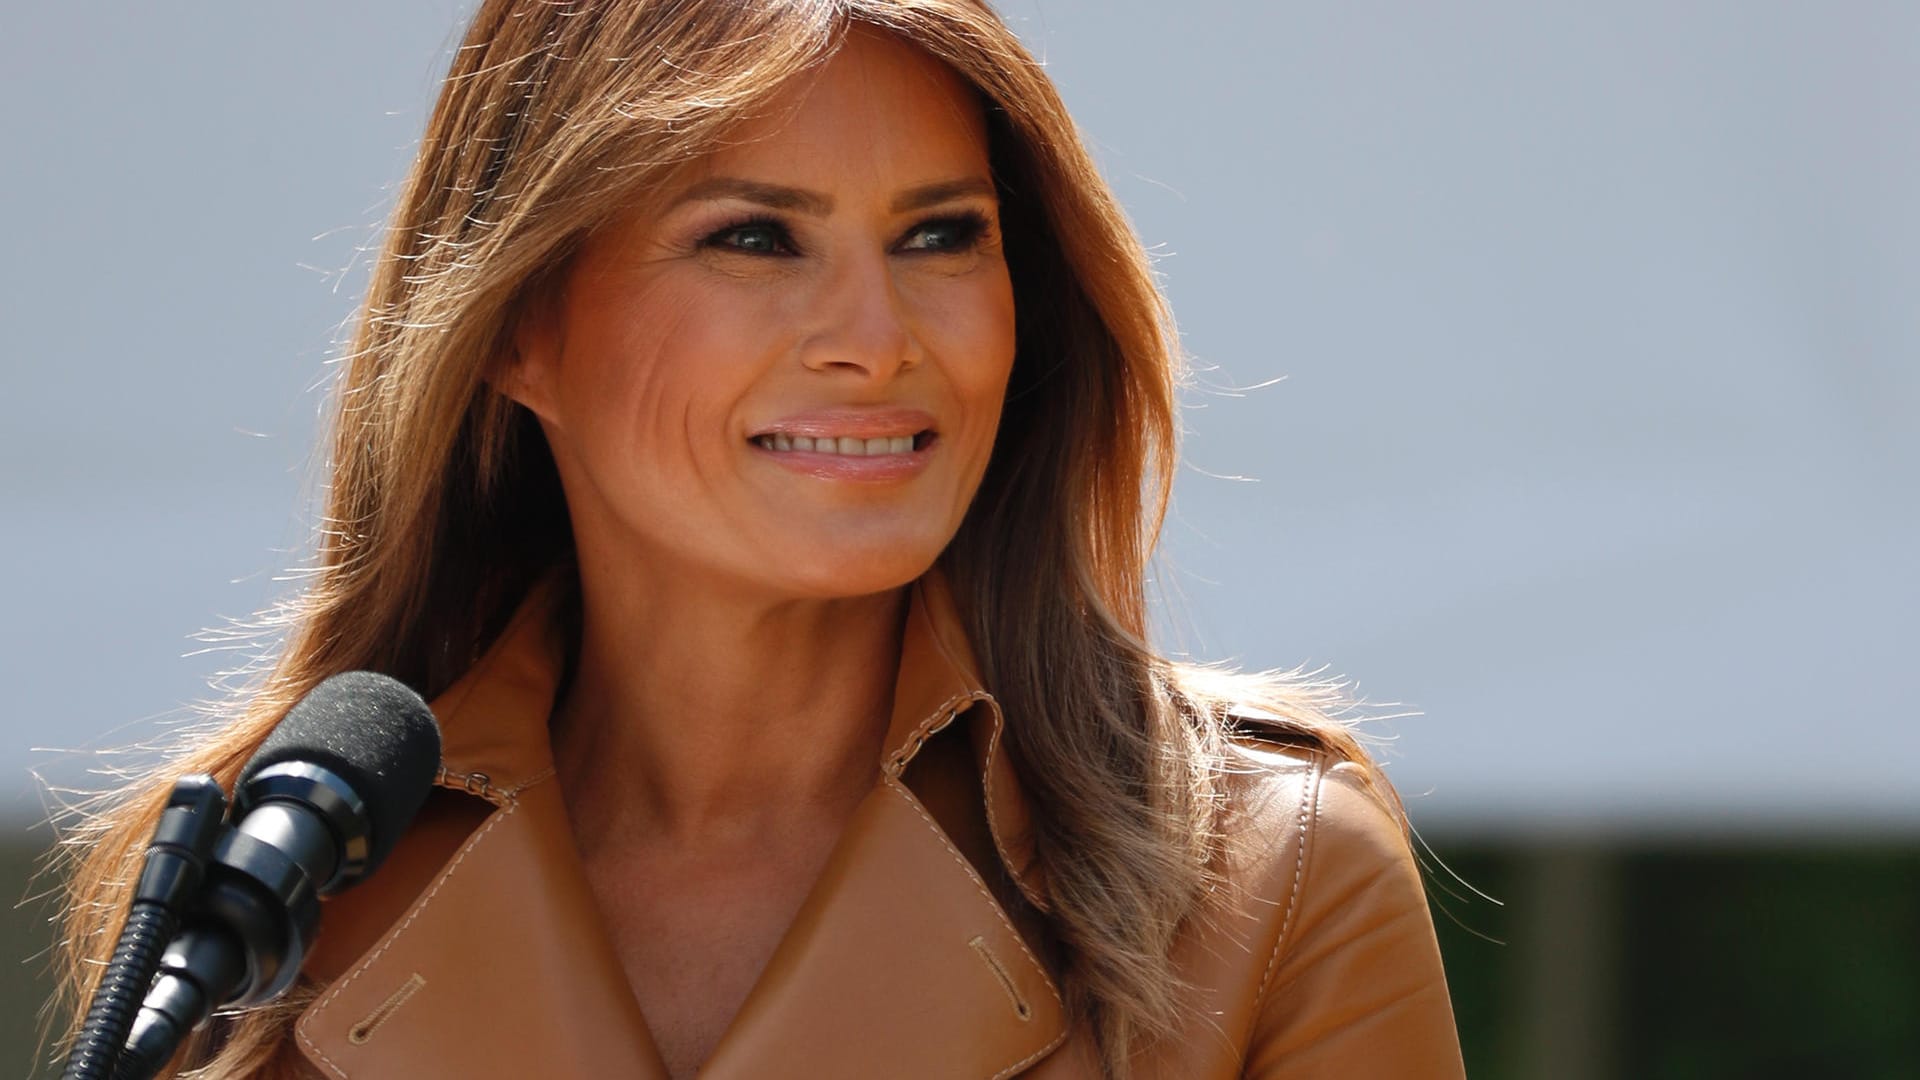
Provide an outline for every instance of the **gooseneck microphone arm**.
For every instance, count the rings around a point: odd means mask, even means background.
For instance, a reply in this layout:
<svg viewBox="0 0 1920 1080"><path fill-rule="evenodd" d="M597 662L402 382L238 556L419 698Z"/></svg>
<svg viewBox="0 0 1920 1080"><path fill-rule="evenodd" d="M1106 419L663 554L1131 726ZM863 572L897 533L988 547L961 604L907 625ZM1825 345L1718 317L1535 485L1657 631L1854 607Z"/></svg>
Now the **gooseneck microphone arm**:
<svg viewBox="0 0 1920 1080"><path fill-rule="evenodd" d="M220 836L196 914L163 954L159 974L134 1021L114 1076L140 1079L158 1074L185 1036L221 1005L253 1005L272 1000L291 986L318 926L320 893L331 891L358 850L363 865L370 825L364 804L343 779L316 765L289 762L265 769L242 784L237 807L252 806L238 826Z"/></svg>
<svg viewBox="0 0 1920 1080"><path fill-rule="evenodd" d="M363 671L327 679L293 709L242 771L231 825L220 824L226 801L209 777L186 778L175 790L176 801L189 788L200 810L190 842L176 839L165 814L148 857L163 851L172 862L192 862L173 848L199 852L201 872L169 871L152 875L173 883L157 956L153 930L143 931L137 959L103 984L67 1065L66 1080L145 1080L163 1069L183 1039L218 1007L263 1005L286 991L296 978L319 925L319 898L353 885L378 867L423 803L439 764L440 734L424 701L397 681ZM143 873L134 908L140 911L149 873ZM141 993L145 995L135 1015L130 1002Z"/></svg>
<svg viewBox="0 0 1920 1080"><path fill-rule="evenodd" d="M227 797L212 777L197 773L177 780L150 842L128 915L107 968L100 981L79 1038L70 1053L64 1076L69 1080L109 1075L135 1020L135 1011L162 962L162 952L177 930L181 918L196 899L227 811Z"/></svg>

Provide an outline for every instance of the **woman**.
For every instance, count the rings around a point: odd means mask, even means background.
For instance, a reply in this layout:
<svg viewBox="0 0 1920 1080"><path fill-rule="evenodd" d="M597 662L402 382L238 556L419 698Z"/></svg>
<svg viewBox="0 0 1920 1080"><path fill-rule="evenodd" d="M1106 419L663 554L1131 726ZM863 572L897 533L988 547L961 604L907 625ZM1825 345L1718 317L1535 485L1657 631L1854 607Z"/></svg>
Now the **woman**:
<svg viewBox="0 0 1920 1080"><path fill-rule="evenodd" d="M276 667L233 718L168 767L232 776L289 704L329 673L363 667L394 674L432 697L446 744L437 794L378 877L330 902L299 990L278 1006L223 1020L187 1055L213 1075L1204 1077L1457 1076L1461 1069L1431 925L1392 792L1329 712L1336 689L1283 676L1236 676L1168 663L1145 643L1144 564L1166 499L1177 363L1169 321L1136 243L1039 67L983 4L961 0L650 1L578 4L489 0L459 50L390 232L337 394L327 528ZM158 779L92 824L94 847L75 875L69 982L83 994L164 790Z"/></svg>

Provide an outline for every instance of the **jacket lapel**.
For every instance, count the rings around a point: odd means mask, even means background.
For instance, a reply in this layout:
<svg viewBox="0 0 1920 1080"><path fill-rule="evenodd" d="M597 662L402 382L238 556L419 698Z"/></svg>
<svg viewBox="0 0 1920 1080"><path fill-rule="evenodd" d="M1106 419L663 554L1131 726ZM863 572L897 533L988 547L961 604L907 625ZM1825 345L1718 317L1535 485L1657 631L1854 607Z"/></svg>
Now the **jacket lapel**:
<svg viewBox="0 0 1920 1080"><path fill-rule="evenodd" d="M890 777L877 786L857 811L800 913L701 1075L710 1080L744 1080L774 1076L985 1078L1007 1075L1044 1055L1065 1037L1064 1010L1049 978L975 872L906 787Z"/></svg>
<svg viewBox="0 0 1920 1080"><path fill-rule="evenodd" d="M426 823L403 841L393 860L442 867L427 883L399 874L383 897L380 878L327 904L318 974L332 981L298 1021L300 1050L328 1075L362 1077L450 1075L626 1076L662 1080L665 1074L584 876L551 764L547 725L561 666L551 583L534 594L474 671L433 703L444 732L442 787L483 796L493 807L471 830ZM880 783L858 807L796 918L701 1074L712 1080L788 1075L987 1078L1010 1076L1048 1054L1067 1037L1067 1018L1054 982L976 870L901 777L922 745L964 713L985 799L976 808L1017 886L1030 899L1044 904L1044 884L1034 871L1026 808L1000 738L1000 710L983 689L944 581L931 573L913 588Z"/></svg>
<svg viewBox="0 0 1920 1080"><path fill-rule="evenodd" d="M525 789L474 832L417 902L369 953L324 991L296 1025L299 1045L310 1061L339 1077L513 1076L665 1078L659 1059L620 966L609 948L590 890L566 838L566 816L555 785L550 780Z"/></svg>

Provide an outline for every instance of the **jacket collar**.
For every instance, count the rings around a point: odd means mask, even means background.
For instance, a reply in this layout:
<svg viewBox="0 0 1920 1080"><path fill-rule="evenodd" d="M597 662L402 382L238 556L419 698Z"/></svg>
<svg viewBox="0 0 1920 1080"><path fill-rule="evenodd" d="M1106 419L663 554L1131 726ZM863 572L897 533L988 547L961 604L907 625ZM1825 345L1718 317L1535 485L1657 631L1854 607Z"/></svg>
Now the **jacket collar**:
<svg viewBox="0 0 1920 1080"><path fill-rule="evenodd" d="M1004 717L997 702L985 688L948 580L936 567L912 584L890 721L880 761L883 775L897 780L928 738L971 710L982 714L970 740L983 784L988 825L1006 869L1029 903L1047 911L1043 872L1036 859L1029 807L1003 740ZM558 618L569 580L551 573L533 588L493 647L466 674L432 703L444 737L439 783L496 801L551 776L554 768L547 724L565 661Z"/></svg>
<svg viewBox="0 0 1920 1080"><path fill-rule="evenodd" d="M318 974L333 981L299 1021L299 1043L309 1059L334 1075L371 1076L454 1073L499 1074L505 1062L538 1060L547 1074L659 1076L659 1062L584 879L555 783L547 724L565 661L558 615L567 580L550 577L532 591L496 643L471 671L432 703L443 730L442 785L486 798L495 809L462 839L402 914L355 928L354 892L330 902L323 929L341 923L358 960ZM1035 1061L1065 1040L1068 1020L1053 981L980 877L901 778L928 739L965 714L994 849L1024 897L1044 910L1046 885L1036 863L1028 807L1002 737L1004 716L984 686L947 581L934 570L912 585L880 782L859 806L800 912L701 1075L712 1080L767 1075L996 1075ZM362 908L395 913L401 905L369 895Z"/></svg>

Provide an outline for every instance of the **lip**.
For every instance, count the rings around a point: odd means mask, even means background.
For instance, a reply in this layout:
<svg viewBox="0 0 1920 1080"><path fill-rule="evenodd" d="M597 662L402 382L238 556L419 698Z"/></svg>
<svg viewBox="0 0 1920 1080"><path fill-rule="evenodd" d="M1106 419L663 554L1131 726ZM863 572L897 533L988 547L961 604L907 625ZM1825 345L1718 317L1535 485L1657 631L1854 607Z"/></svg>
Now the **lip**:
<svg viewBox="0 0 1920 1080"><path fill-rule="evenodd" d="M873 483L899 482L917 475L926 469L941 440L934 428L934 417L921 410L905 408L834 408L795 413L755 430L747 439L750 450L789 471L821 480ZM890 438L916 436L924 432L926 437L916 439L915 448L907 453L864 456L796 450L778 451L763 447L753 440L765 435L778 434L816 438Z"/></svg>
<svg viewBox="0 0 1920 1080"><path fill-rule="evenodd" d="M770 434L785 434L790 436L875 438L911 436L934 429L934 417L925 411L911 408L884 407L880 408L836 408L811 410L786 416L748 432L749 440Z"/></svg>
<svg viewBox="0 0 1920 1080"><path fill-rule="evenodd" d="M822 480L874 483L897 482L916 476L927 468L939 440L933 439L925 446L903 454L860 456L802 451L774 451L749 443L751 450L786 470Z"/></svg>

